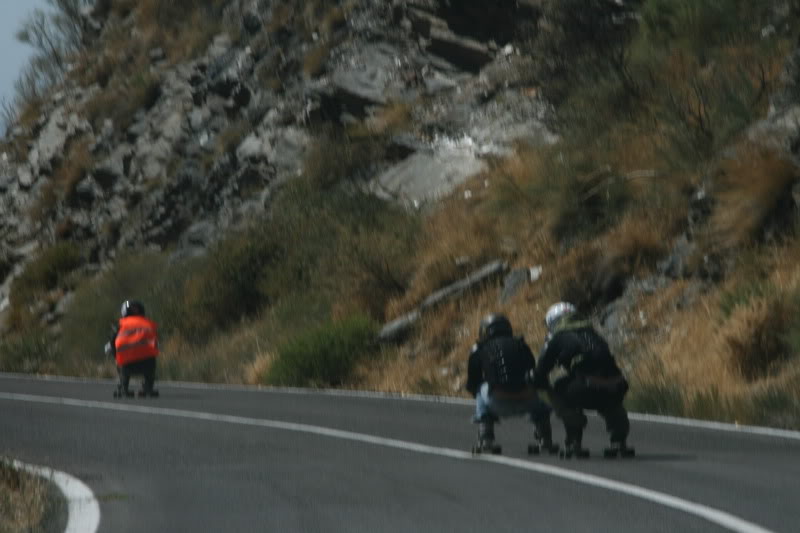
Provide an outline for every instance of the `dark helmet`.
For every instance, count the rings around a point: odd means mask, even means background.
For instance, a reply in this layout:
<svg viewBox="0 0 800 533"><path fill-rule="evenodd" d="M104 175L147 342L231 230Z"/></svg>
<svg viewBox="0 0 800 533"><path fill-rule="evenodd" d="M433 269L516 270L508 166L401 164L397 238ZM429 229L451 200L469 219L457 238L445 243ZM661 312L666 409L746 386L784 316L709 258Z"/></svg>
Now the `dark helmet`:
<svg viewBox="0 0 800 533"><path fill-rule="evenodd" d="M145 310L144 306L141 302L133 300L127 300L122 303L120 314L122 318L130 316L145 316Z"/></svg>
<svg viewBox="0 0 800 533"><path fill-rule="evenodd" d="M493 313L486 316L481 320L479 331L479 340L484 341L494 337L505 336L512 336L513 332L511 324L507 317L501 314L497 314Z"/></svg>

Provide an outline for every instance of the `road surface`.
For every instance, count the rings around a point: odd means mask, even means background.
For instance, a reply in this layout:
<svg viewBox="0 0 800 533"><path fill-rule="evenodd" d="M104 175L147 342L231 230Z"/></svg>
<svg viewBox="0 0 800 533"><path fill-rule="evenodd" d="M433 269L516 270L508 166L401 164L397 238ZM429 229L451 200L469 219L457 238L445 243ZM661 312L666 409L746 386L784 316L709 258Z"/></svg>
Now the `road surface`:
<svg viewBox="0 0 800 533"><path fill-rule="evenodd" d="M563 461L553 457L529 458L525 452L532 429L524 419L504 421L496 430L505 455L499 458L473 459L467 453L476 436L468 403L301 391L283 391L161 383L159 399L113 400L111 382L32 378L0 374L0 454L69 473L90 486L100 504L100 532L261 531L298 532L512 532L525 531L614 532L739 531L750 533L799 531L800 525L800 439L633 420L630 442L638 448L635 460L605 460L600 455L606 439L600 419L591 417L585 440L594 457L584 461ZM555 437L564 436L558 421L554 418Z"/></svg>

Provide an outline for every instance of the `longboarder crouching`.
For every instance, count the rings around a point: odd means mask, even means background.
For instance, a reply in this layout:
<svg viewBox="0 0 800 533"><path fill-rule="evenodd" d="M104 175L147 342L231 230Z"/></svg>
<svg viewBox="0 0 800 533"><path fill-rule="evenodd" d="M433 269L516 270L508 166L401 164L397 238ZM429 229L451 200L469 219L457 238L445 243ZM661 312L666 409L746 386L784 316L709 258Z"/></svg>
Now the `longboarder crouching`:
<svg viewBox="0 0 800 533"><path fill-rule="evenodd" d="M633 457L634 449L626 446L630 427L628 416L622 402L628 389L627 381L618 367L606 341L593 327L590 321L580 319L574 305L562 301L551 306L546 313L545 322L548 332L546 341L534 373L533 383L536 388L548 391L551 403L557 415L564 423L566 434L565 446L562 453L564 457L586 457L590 454L582 445L583 430L588 422L583 409L596 410L604 420L610 439L610 445L604 452L605 457ZM561 367L568 373L550 385L549 375L556 365Z"/></svg>
<svg viewBox="0 0 800 533"><path fill-rule="evenodd" d="M140 302L132 300L126 300L121 307L121 318L108 345L110 353L115 358L119 379L119 384L113 396L118 397L131 397L135 394L129 390L130 377L134 375L143 375L143 384L139 396L158 397L158 392L154 387L156 368L156 359L159 354L158 343L157 324L146 317L144 305Z"/></svg>
<svg viewBox="0 0 800 533"><path fill-rule="evenodd" d="M473 347L468 360L468 376L466 388L476 399L476 411L473 421L479 425L478 442L473 448L473 453L501 453L501 448L495 441L494 424L502 418L527 414L534 425L534 441L528 447L528 452L534 454L543 449L555 453L559 447L553 445L550 421L550 407L540 400L536 391L528 383L530 374L535 366L534 356L522 337L514 337L512 327L508 319L500 314L490 314L481 321L477 343Z"/></svg>

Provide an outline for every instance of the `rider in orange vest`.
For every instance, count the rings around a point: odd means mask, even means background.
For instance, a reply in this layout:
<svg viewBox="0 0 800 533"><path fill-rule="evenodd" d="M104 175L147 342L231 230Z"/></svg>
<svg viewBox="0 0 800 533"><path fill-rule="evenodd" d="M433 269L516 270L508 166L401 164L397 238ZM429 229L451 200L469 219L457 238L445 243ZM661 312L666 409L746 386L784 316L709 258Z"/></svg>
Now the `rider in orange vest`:
<svg viewBox="0 0 800 533"><path fill-rule="evenodd" d="M128 387L131 375L142 375L144 379L143 387L140 396L158 396L158 392L154 390L156 363L156 358L159 354L158 345L157 324L145 317L144 305L140 302L132 300L126 300L121 306L121 316L117 330L112 341L119 377L119 384L115 396L133 396Z"/></svg>

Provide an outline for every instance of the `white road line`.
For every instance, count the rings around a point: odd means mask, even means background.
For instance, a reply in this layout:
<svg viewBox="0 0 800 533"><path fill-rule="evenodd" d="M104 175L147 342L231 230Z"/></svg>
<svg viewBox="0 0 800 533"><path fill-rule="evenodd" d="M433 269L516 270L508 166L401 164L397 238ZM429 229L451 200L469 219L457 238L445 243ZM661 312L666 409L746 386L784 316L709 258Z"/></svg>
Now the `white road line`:
<svg viewBox="0 0 800 533"><path fill-rule="evenodd" d="M14 460L12 464L17 468L28 472L32 474L52 481L64 495L68 505L68 519L65 533L96 533L100 520L100 511L99 504L92 491L88 486L78 479L66 473L50 469L50 468L22 463Z"/></svg>
<svg viewBox="0 0 800 533"><path fill-rule="evenodd" d="M145 414L259 427L289 431L340 439L461 460L476 460L471 454L463 451L336 429L312 425L177 409L104 402L0 392L0 400L18 401ZM479 456L481 460L569 480L591 486L624 494L687 513L737 533L774 533L769 530L723 511L635 485L549 465L500 456Z"/></svg>

